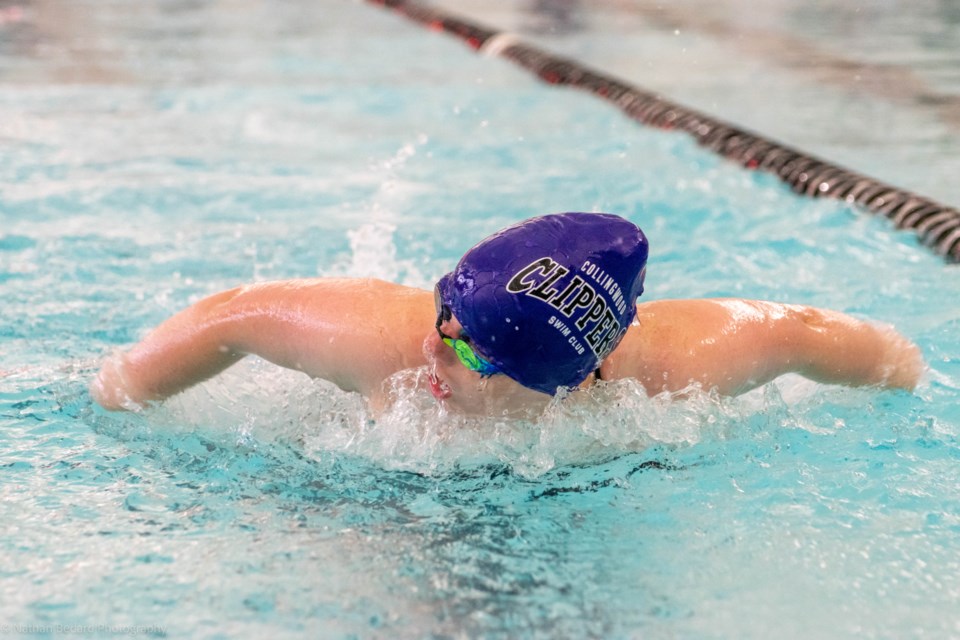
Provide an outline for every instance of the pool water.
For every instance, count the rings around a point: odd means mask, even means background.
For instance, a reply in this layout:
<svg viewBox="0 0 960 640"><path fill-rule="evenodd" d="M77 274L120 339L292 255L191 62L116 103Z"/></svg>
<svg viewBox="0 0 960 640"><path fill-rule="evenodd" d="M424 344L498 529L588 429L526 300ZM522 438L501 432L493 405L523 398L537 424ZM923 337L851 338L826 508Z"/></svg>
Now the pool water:
<svg viewBox="0 0 960 640"><path fill-rule="evenodd" d="M960 9L952 3L929 0L864 3L840 2L795 3L788 0L718 0L708 3L697 0L554 0L522 2L503 0L434 0L436 4L474 20L521 34L524 39L697 109L879 179L954 205L960 200L960 184L954 178L960 170ZM550 5L566 7L566 11L548 11Z"/></svg>
<svg viewBox="0 0 960 640"><path fill-rule="evenodd" d="M797 199L772 178L727 165L683 136L641 128L587 95L544 86L505 62L480 57L458 43L362 3L144 2L0 3L0 295L4 304L0 338L0 632L29 637L128 633L158 637L574 637L805 638L948 637L960 634L960 344L960 272L885 223L834 203ZM102 356L137 340L164 318L206 295L248 281L327 275L374 276L429 288L475 240L537 212L611 210L640 223L652 242L645 298L741 296L810 303L893 324L920 344L931 368L916 394L819 386L791 376L734 400L699 392L684 400L647 396L629 381L604 385L574 404L556 404L536 423L456 419L398 375L396 406L374 422L358 398L255 359L143 413L110 414L93 405L86 388ZM599 9L583 33L545 38L560 48L583 45L609 18ZM846 145L844 163L882 164L875 146ZM922 173L894 148L890 159L909 179ZM801 92L810 79L783 72L776 82ZM901 118L930 116L887 104Z"/></svg>

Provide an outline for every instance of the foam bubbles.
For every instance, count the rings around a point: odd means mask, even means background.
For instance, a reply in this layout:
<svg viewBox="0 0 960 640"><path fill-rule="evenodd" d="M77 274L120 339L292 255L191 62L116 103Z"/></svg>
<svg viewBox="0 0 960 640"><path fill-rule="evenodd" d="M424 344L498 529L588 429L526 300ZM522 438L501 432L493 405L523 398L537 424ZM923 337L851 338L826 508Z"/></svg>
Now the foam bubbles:
<svg viewBox="0 0 960 640"><path fill-rule="evenodd" d="M149 421L158 428L182 431L200 430L207 437L253 446L259 443L286 442L310 458L321 462L346 456L363 459L377 467L434 476L490 465L504 466L523 478L536 478L562 466L592 464L652 448L687 449L701 442L746 436L763 438L781 428L803 428L814 432L843 425L832 420L828 426L805 420L783 396L802 406L809 387L788 381L784 391L777 384L732 400L694 387L651 397L633 380L607 382L558 398L535 420L466 417L447 410L429 394L426 367L399 372L391 380L391 401L383 412L374 416L361 396L251 358L219 376L150 410Z"/></svg>

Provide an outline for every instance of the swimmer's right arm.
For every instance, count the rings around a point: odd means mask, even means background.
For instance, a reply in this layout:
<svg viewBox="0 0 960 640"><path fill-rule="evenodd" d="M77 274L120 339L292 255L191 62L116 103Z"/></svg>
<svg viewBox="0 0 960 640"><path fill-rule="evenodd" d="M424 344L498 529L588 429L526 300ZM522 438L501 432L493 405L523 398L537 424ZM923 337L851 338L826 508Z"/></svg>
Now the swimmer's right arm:
<svg viewBox="0 0 960 640"><path fill-rule="evenodd" d="M372 395L394 371L422 364L421 344L403 327L430 326L432 305L429 293L376 280L348 280L324 279L264 283L237 288L210 296L169 318L129 351L107 358L91 386L91 394L100 405L111 410L132 409L169 397L219 373L249 354L256 354L276 364L331 381L346 390Z"/></svg>
<svg viewBox="0 0 960 640"><path fill-rule="evenodd" d="M234 289L207 298L171 317L126 353L115 354L105 360L90 389L95 400L103 407L111 410L132 409L143 405L150 401L163 399L214 375L241 359L245 354L231 341L228 328L234 314L229 308L241 290Z"/></svg>

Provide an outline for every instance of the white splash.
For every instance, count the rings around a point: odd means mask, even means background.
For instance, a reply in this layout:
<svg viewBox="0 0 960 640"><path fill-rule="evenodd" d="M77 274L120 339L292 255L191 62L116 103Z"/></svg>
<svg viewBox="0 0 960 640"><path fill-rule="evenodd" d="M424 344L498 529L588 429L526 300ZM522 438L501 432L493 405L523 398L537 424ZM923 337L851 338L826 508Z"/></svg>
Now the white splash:
<svg viewBox="0 0 960 640"><path fill-rule="evenodd" d="M804 427L784 400L776 384L734 400L694 388L650 398L635 381L608 382L554 401L536 421L460 417L447 411L428 393L427 367L400 372L391 379L393 401L384 413L374 418L362 397L252 358L216 378L182 394L151 410L150 421L178 431L202 430L205 435L230 438L241 444L282 441L302 449L305 455L323 461L341 455L358 456L386 469L437 475L472 466L504 464L523 477L536 478L559 466L592 463L655 446L690 447L706 439L725 439L744 430L747 417L763 415L763 428Z"/></svg>

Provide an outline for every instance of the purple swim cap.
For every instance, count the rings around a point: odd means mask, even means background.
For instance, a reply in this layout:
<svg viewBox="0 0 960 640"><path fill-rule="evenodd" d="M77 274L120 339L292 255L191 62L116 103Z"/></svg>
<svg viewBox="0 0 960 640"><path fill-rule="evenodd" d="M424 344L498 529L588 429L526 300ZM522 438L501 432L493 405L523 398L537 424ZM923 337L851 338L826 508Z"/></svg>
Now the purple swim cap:
<svg viewBox="0 0 960 640"><path fill-rule="evenodd" d="M636 314L635 303L642 291L649 244L639 227L617 215L598 213L562 213L533 218L502 230L480 242L465 254L453 272L444 276L437 284L442 301L448 305L469 336L477 352L523 386L552 395L560 388L574 388L582 382L619 343Z"/></svg>

